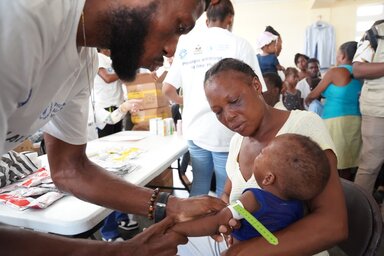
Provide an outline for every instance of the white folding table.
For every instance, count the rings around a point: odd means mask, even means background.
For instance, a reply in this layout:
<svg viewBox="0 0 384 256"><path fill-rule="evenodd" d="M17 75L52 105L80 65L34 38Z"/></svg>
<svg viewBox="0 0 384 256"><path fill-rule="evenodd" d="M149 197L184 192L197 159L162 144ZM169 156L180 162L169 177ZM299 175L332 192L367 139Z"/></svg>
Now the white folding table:
<svg viewBox="0 0 384 256"><path fill-rule="evenodd" d="M71 236L83 233L91 230L103 220L112 210L80 200L72 196L66 196L47 208L41 210L33 209L29 209L22 211L16 210L4 205L0 205L0 223L22 227L39 231ZM93 154L94 151L103 147L108 147L120 145L139 148L143 151L138 158L131 161L139 167L132 172L124 176L124 179L139 186L143 186L160 174L187 151L187 143L183 138L177 135L163 136L150 135L149 132L139 131L125 131L113 135L89 142L87 148L87 154Z"/></svg>

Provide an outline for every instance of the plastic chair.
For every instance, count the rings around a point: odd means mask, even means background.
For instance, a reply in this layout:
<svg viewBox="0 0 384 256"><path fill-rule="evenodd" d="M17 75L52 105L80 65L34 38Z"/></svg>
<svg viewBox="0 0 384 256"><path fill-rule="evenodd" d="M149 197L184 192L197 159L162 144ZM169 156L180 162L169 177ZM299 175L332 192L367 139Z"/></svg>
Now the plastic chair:
<svg viewBox="0 0 384 256"><path fill-rule="evenodd" d="M377 255L382 236L383 226L383 221L379 207L373 197L366 192L360 187L352 182L344 179L341 179L343 190L345 194L348 216L349 236L347 240L342 242L338 246L341 250L349 256L372 256Z"/></svg>

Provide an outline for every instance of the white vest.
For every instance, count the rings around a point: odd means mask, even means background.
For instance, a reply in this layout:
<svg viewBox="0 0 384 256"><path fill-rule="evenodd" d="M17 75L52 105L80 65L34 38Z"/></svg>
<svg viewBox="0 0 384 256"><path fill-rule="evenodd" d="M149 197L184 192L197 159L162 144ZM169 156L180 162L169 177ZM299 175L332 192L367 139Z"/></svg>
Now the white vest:
<svg viewBox="0 0 384 256"><path fill-rule="evenodd" d="M384 76L381 77L376 79L368 80L367 78L364 83L361 93L360 102L361 114L366 115L380 117L384 117ZM384 62L384 40L378 38L378 44L372 63L380 63ZM379 35L384 35L384 22L376 26Z"/></svg>

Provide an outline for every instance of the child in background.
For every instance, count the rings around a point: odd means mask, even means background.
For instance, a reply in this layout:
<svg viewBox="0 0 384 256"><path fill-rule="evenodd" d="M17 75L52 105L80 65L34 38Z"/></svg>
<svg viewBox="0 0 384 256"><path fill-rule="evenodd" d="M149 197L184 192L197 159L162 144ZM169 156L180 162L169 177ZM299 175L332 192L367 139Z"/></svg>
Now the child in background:
<svg viewBox="0 0 384 256"><path fill-rule="evenodd" d="M265 102L270 106L279 109L283 110L287 110L283 104L281 100L281 92L283 83L280 77L277 73L269 72L263 74L263 77L267 87L267 91L262 92Z"/></svg>
<svg viewBox="0 0 384 256"><path fill-rule="evenodd" d="M284 67L280 65L276 54L277 50L277 46L278 36L274 35L270 32L264 31L260 36L258 39L258 46L262 51L262 53L257 55L261 71L263 74L267 72L272 72L277 73L278 69L284 71Z"/></svg>
<svg viewBox="0 0 384 256"><path fill-rule="evenodd" d="M325 153L319 146L308 137L296 134L284 134L278 136L267 146L263 149L261 154L254 159L253 169L254 177L261 188L249 188L245 190L239 200L243 207L253 214L268 230L272 232L280 230L304 216L304 201L312 199L322 191L328 181L330 174L330 167ZM230 206L225 208L216 214L191 221L178 223L170 229L174 231L191 237L195 236L212 235L216 233L220 225L227 224L230 219L237 215ZM246 221L242 219L240 229L234 230L232 234L235 237L234 242L246 240L261 235Z"/></svg>
<svg viewBox="0 0 384 256"><path fill-rule="evenodd" d="M295 109L303 110L304 108L300 90L296 90L296 86L299 80L298 72L296 68L292 67L288 67L285 72L285 79L284 84L285 90L283 94L283 103L287 110L297 110Z"/></svg>
<svg viewBox="0 0 384 256"><path fill-rule="evenodd" d="M305 55L300 53L296 53L294 57L294 62L296 66L299 70L298 77L299 75L299 80L306 78L307 74L307 62L309 59L309 57Z"/></svg>

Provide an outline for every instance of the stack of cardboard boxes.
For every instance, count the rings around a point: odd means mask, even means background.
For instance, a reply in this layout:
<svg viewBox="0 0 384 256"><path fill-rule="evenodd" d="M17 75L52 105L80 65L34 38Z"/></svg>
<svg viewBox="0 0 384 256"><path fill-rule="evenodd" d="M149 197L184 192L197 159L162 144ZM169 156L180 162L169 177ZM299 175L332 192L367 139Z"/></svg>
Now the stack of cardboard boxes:
<svg viewBox="0 0 384 256"><path fill-rule="evenodd" d="M134 81L126 84L128 95L128 99L143 99L142 110L131 114L131 120L134 125L133 130L149 130L149 119L160 118L164 119L171 117L171 110L169 102L163 94L162 91L162 83L165 78L167 72L164 72L160 77L156 79L153 74L149 73L142 74L138 74ZM163 191L172 192L171 188L173 185L172 169L170 167L150 182L147 186L152 188L159 187Z"/></svg>
<svg viewBox="0 0 384 256"><path fill-rule="evenodd" d="M135 80L130 83L126 83L128 94L128 99L143 99L142 107L141 111L132 114L131 118L134 125L134 130L149 130L149 120L153 118L167 118L171 117L171 111L170 107L169 102L163 94L162 91L162 83L166 75L165 71L160 77L156 79L153 74L149 73L142 74L138 74Z"/></svg>

